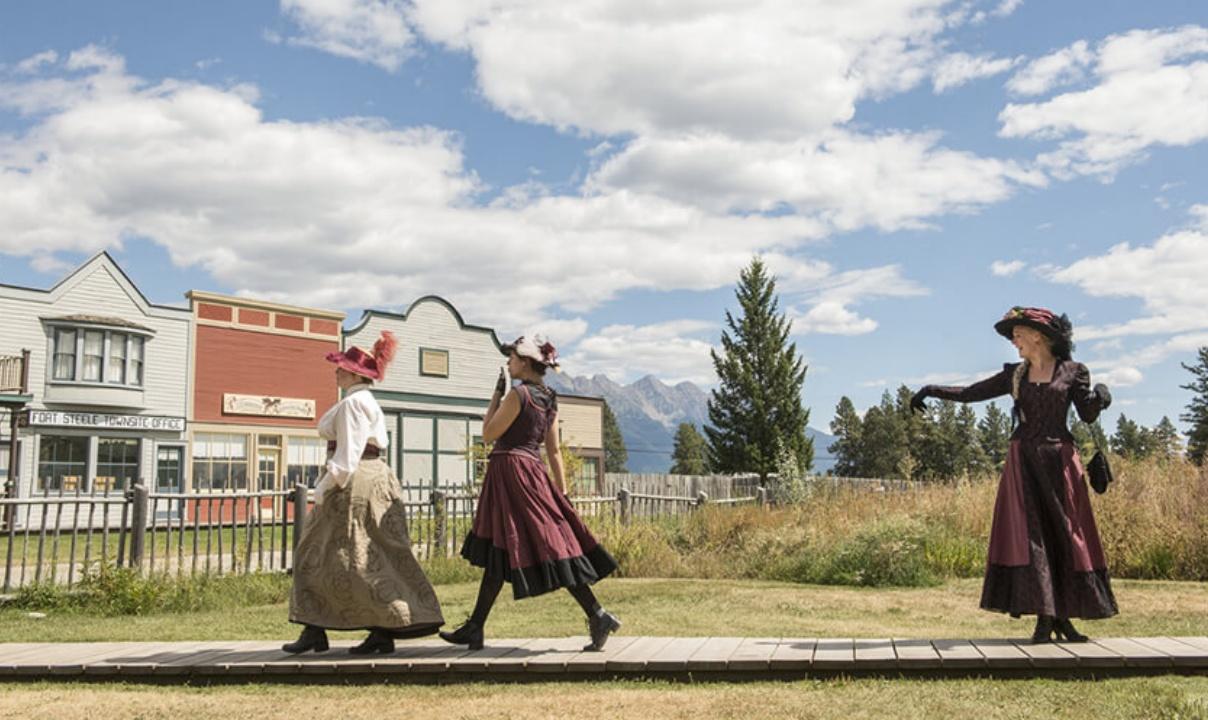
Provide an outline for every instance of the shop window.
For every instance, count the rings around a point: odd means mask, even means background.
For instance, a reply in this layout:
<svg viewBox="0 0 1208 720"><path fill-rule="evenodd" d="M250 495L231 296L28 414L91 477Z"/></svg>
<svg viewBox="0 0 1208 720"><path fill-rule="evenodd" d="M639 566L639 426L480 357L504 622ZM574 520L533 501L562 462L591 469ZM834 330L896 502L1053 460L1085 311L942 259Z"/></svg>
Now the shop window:
<svg viewBox="0 0 1208 720"><path fill-rule="evenodd" d="M103 438L98 438L95 488L97 492L125 491L137 483L139 467L139 440L131 438Z"/></svg>
<svg viewBox="0 0 1208 720"><path fill-rule="evenodd" d="M302 437L291 436L288 441L287 452L287 475L289 487L301 483L313 488L316 484L326 463L326 441L320 438Z"/></svg>
<svg viewBox="0 0 1208 720"><path fill-rule="evenodd" d="M247 435L214 433L195 433L193 440L193 488L199 492L245 491L248 487L248 456L247 451L248 439Z"/></svg>
<svg viewBox="0 0 1208 720"><path fill-rule="evenodd" d="M87 461L90 437L84 436L63 436L43 435L40 439L37 484L36 491L44 493L75 493L85 491L85 480L87 473Z"/></svg>

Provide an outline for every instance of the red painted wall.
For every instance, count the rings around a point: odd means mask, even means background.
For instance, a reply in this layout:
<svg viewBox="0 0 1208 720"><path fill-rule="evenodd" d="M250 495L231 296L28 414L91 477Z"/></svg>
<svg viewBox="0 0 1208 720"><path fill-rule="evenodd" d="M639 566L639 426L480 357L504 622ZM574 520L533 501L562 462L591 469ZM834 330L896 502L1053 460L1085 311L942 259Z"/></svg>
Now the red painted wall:
<svg viewBox="0 0 1208 720"><path fill-rule="evenodd" d="M198 325L196 329L195 386L193 417L196 422L216 422L283 427L315 427L319 417L338 400L333 365L324 359L326 353L338 350L337 340L327 341L229 328ZM228 415L222 412L223 393L273 396L315 399L316 415L314 419Z"/></svg>

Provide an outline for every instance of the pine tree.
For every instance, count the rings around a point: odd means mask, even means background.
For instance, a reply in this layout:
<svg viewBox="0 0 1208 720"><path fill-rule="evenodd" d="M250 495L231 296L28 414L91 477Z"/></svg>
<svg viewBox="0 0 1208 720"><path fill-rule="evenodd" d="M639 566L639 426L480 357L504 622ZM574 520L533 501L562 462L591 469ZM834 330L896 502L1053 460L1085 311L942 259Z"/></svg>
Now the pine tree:
<svg viewBox="0 0 1208 720"><path fill-rule="evenodd" d="M693 423L680 423L674 439L673 464L670 470L671 474L702 475L709 473L707 445L705 439L697 430Z"/></svg>
<svg viewBox="0 0 1208 720"><path fill-rule="evenodd" d="M847 477L863 477L861 468L862 454L862 421L849 397L842 396L837 406L835 416L829 427L836 440L826 449L835 457L834 474Z"/></svg>
<svg viewBox="0 0 1208 720"><path fill-rule="evenodd" d="M1187 458L1196 464L1202 465L1208 450L1208 346L1199 348L1195 366L1181 363L1183 368L1192 373L1195 379L1180 388L1192 391L1194 395L1186 407L1186 412L1180 415L1180 420L1190 425L1190 429L1187 433Z"/></svg>
<svg viewBox="0 0 1208 720"><path fill-rule="evenodd" d="M986 471L991 466L988 456L981 447L977 415L971 406L963 403L956 413L957 441L958 462L956 464L957 476L976 476Z"/></svg>
<svg viewBox="0 0 1208 720"><path fill-rule="evenodd" d="M1177 429L1168 417L1163 416L1152 432L1151 436L1154 454L1163 460L1172 460L1182 454L1182 446Z"/></svg>
<svg viewBox="0 0 1208 720"><path fill-rule="evenodd" d="M1105 432L1099 420L1089 424L1078 419L1071 408L1068 423L1076 445L1083 456L1090 457L1100 448L1106 450L1110 449L1110 444Z"/></svg>
<svg viewBox="0 0 1208 720"><path fill-rule="evenodd" d="M992 401L986 408L985 417L978 423L979 443L991 469L997 472L1003 468L1008 450L1012 430L1010 417Z"/></svg>
<svg viewBox="0 0 1208 720"><path fill-rule="evenodd" d="M801 394L807 368L793 343L788 342L791 324L779 309L774 280L767 272L764 264L757 256L740 274L736 294L742 313L736 320L727 310L726 327L721 336L722 352L713 351L711 355L719 382L708 403L710 425L705 428L709 446L710 465L719 472L757 472L765 482L768 475L777 472L778 461L786 452L792 454L802 473L811 468L813 459L813 441L805 434L810 412L802 405Z"/></svg>
<svg viewBox="0 0 1208 720"><path fill-rule="evenodd" d="M1116 431L1111 438L1111 448L1114 453L1127 458L1139 458L1144 457L1144 429L1121 413L1118 419Z"/></svg>
<svg viewBox="0 0 1208 720"><path fill-rule="evenodd" d="M605 472L621 473L626 472L626 464L629 457L619 425L607 401L603 405L603 438L605 457Z"/></svg>
<svg viewBox="0 0 1208 720"><path fill-rule="evenodd" d="M862 476L878 478L901 478L905 476L904 470L914 468L917 464L907 445L907 434L905 425L895 407L893 397L886 391L883 395L880 404L869 409L863 418L861 464Z"/></svg>

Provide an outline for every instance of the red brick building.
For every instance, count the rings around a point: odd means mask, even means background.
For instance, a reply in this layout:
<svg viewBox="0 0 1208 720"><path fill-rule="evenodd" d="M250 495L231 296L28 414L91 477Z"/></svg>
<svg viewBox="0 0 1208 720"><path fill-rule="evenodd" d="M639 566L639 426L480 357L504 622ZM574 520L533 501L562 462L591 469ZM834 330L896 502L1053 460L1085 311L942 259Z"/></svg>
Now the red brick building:
<svg viewBox="0 0 1208 720"><path fill-rule="evenodd" d="M283 305L198 291L187 292L194 321L192 346L194 353L189 404L189 459L187 492L222 493L289 487L298 482L314 483L325 460L325 448L316 431L318 419L339 399L332 365L324 360L325 353L340 350L343 313Z"/></svg>

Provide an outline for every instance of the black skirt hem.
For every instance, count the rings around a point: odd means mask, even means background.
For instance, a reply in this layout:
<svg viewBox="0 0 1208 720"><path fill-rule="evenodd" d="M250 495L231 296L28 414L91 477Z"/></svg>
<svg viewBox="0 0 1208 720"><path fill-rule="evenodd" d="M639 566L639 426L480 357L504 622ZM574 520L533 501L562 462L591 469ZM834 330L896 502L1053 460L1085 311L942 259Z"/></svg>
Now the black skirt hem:
<svg viewBox="0 0 1208 720"><path fill-rule="evenodd" d="M533 597L559 589L591 585L614 572L618 568L615 559L599 544L579 556L543 562L525 568L513 568L509 567L507 551L491 544L489 539L480 537L471 532L467 536L461 550L461 556L475 566L484 569L485 576L502 579L512 585L514 599Z"/></svg>
<svg viewBox="0 0 1208 720"><path fill-rule="evenodd" d="M1031 566L1016 567L991 564L987 567L980 604L981 609L1010 615L1015 618L1025 615L1045 615L1075 619L1106 619L1119 613L1106 569L1074 573L1066 578L1060 591L1044 587L1049 584L1037 576L1037 570Z"/></svg>

